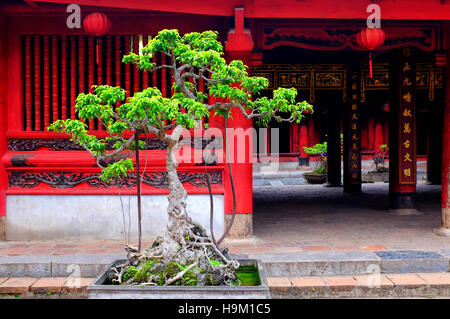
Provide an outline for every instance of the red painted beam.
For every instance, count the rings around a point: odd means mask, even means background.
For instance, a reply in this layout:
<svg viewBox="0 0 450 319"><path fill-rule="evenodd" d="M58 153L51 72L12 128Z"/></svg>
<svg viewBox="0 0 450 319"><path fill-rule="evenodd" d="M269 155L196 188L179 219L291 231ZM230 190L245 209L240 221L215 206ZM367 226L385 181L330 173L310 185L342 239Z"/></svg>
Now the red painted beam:
<svg viewBox="0 0 450 319"><path fill-rule="evenodd" d="M188 5L184 0L160 1L153 1L131 0L126 1L116 0L80 0L76 3L85 6L92 6L168 12L223 16L234 16L234 8L243 6L246 18L279 18L302 19L367 19L366 7L374 2L369 0L346 0L344 6L341 1L329 0L318 1L314 0L241 0L219 1L189 1ZM436 0L427 1L419 0L384 0L376 3L381 6L382 19L401 19L424 20L450 19L450 3ZM70 4L72 0L39 0L35 2L44 2Z"/></svg>

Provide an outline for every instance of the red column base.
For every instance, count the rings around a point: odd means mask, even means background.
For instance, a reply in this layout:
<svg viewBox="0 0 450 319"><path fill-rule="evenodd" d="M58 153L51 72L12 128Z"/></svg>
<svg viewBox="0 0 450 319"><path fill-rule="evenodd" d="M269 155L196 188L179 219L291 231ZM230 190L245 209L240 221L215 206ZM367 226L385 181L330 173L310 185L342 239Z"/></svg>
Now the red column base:
<svg viewBox="0 0 450 319"><path fill-rule="evenodd" d="M393 210L416 210L416 194L415 192L412 192L408 193L389 193L389 201L390 209Z"/></svg>

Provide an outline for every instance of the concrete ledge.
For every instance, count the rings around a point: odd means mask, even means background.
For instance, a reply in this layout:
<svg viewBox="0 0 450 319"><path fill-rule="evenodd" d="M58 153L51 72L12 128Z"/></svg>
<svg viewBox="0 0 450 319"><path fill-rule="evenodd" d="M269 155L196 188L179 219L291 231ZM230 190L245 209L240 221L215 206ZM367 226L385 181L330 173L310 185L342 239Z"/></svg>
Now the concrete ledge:
<svg viewBox="0 0 450 319"><path fill-rule="evenodd" d="M37 255L35 256L0 256L0 277L48 277L52 276L51 271L51 264L56 258L57 256Z"/></svg>
<svg viewBox="0 0 450 319"><path fill-rule="evenodd" d="M263 262L267 276L276 277L299 276L315 276L326 275L330 276L349 275L368 274L381 269L381 259L375 253L367 251L330 251L310 252L306 252L283 254L267 254L249 255L250 258L259 258Z"/></svg>
<svg viewBox="0 0 450 319"><path fill-rule="evenodd" d="M67 255L63 256L59 256L54 260L52 261L51 268L51 275L54 277L58 277L60 276L65 277L70 275L75 276L79 275L81 277L96 277L102 273L111 263L113 261L117 259L122 259L126 258L125 255Z"/></svg>
<svg viewBox="0 0 450 319"><path fill-rule="evenodd" d="M0 277L66 277L70 276L93 277L100 275L111 262L116 259L123 259L125 255L108 255L62 255L58 256L50 255L20 256L0 256Z"/></svg>
<svg viewBox="0 0 450 319"><path fill-rule="evenodd" d="M408 273L421 272L426 273L441 272L445 272L449 271L449 258L438 253L434 252L414 251L405 250L401 251L378 251L374 253L381 258L381 265L382 273Z"/></svg>

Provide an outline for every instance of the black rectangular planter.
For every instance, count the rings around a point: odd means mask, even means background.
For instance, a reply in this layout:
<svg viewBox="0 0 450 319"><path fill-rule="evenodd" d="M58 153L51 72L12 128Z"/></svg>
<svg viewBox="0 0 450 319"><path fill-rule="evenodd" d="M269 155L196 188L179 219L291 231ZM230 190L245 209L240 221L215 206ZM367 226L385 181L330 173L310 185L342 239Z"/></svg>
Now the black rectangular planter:
<svg viewBox="0 0 450 319"><path fill-rule="evenodd" d="M116 260L90 285L87 288L88 297L95 299L109 299L113 298L118 299L266 299L270 298L270 292L264 272L262 264L259 260L238 260L241 266L255 266L258 270L260 281L260 285L256 286L142 286L110 285L104 285L108 277L108 273L111 268L125 262L125 260Z"/></svg>

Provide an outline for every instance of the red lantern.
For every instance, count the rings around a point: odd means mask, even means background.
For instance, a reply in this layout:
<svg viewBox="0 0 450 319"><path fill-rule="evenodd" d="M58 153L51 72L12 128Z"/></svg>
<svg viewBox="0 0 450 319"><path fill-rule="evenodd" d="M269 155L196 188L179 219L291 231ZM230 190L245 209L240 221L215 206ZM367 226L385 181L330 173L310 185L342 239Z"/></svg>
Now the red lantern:
<svg viewBox="0 0 450 319"><path fill-rule="evenodd" d="M105 34L109 31L111 24L110 20L107 18L105 14L97 12L95 12L90 14L84 19L83 26L85 31L90 34L94 36L100 36Z"/></svg>
<svg viewBox="0 0 450 319"><path fill-rule="evenodd" d="M96 12L90 14L84 19L83 23L84 31L96 37L101 36L107 33L111 26L111 21L107 18L105 14ZM98 65L98 61L99 53L98 55L99 47L99 41L97 38L96 45L96 52L97 56L96 59Z"/></svg>
<svg viewBox="0 0 450 319"><path fill-rule="evenodd" d="M370 78L372 78L372 58L371 51L377 48L383 44L385 40L385 33L382 29L378 28L365 28L359 32L356 36L356 40L358 45L368 50L370 50L369 54L370 54L369 64L370 74Z"/></svg>

